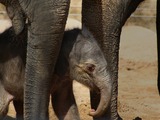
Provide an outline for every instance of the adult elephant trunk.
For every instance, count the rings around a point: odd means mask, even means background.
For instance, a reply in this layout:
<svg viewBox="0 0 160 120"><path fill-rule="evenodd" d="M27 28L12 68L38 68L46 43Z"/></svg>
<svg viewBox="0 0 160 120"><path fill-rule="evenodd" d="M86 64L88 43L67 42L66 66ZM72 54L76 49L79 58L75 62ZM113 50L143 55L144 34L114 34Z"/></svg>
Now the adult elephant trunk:
<svg viewBox="0 0 160 120"><path fill-rule="evenodd" d="M95 38L99 43L102 49L106 59L109 66L109 71L108 71L111 77L112 83L112 90L111 103L106 113L97 118L94 119L96 120L100 120L104 119L111 120L116 120L121 119L118 114L117 110L117 106L118 86L118 65L119 45L120 39L121 29L123 25L132 12L134 11L138 4L138 3L135 2L135 7L133 7L128 11L129 6L133 4L130 3L134 1L134 0L100 0L96 1L90 0L83 0L82 7L82 22L83 26L86 26L93 34ZM96 93L91 92L91 106L96 109L98 105L98 102L100 98L98 98ZM137 1L141 2L143 0L135 0Z"/></svg>
<svg viewBox="0 0 160 120"><path fill-rule="evenodd" d="M49 95L51 79L51 76L53 72L55 63L58 55L64 31L64 29L68 13L69 5L70 0L59 0L61 1L55 0L19 0L21 6L23 10L28 18L29 25L28 28L28 39L27 52L26 71L25 78L26 78L24 90L25 99L24 100L24 114L25 120L48 120L48 115Z"/></svg>
<svg viewBox="0 0 160 120"><path fill-rule="evenodd" d="M158 85L157 83L159 92L160 95L160 1L158 0L157 1L157 13L156 20L157 34L157 42L158 56Z"/></svg>

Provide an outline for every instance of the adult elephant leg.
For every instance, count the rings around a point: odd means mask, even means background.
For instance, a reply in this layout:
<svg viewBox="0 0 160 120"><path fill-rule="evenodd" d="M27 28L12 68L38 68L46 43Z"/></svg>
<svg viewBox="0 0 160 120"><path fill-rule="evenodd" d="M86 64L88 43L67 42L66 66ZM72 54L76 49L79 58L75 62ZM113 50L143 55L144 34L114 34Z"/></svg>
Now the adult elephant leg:
<svg viewBox="0 0 160 120"><path fill-rule="evenodd" d="M48 110L49 100L50 86L52 74L54 70L54 66L56 61L57 56L59 52L60 47L62 38L63 37L64 29L68 13L69 6L70 0L19 0L21 6L23 10L28 18L29 25L28 28L28 42L27 49L26 72L25 77L26 79L24 89L24 116L25 120L48 120Z"/></svg>
<svg viewBox="0 0 160 120"><path fill-rule="evenodd" d="M23 120L23 101L21 100L16 101L14 100L13 102L16 113L16 120Z"/></svg>
<svg viewBox="0 0 160 120"><path fill-rule="evenodd" d="M96 39L99 43L103 51L109 66L109 70L108 71L111 77L113 83L112 90L112 95L111 102L110 106L104 115L100 117L96 118L93 119L97 120L116 120L121 119L118 114L117 110L117 106L118 86L118 65L119 45L120 37L122 25L124 24L126 20L134 10L136 7L128 11L131 13L127 13L127 11L132 0L99 0L95 1L89 0L83 0L82 7L83 5L82 12L82 22L83 26L87 27L93 34ZM92 92L91 95L91 106L95 109L96 109L100 99L97 94Z"/></svg>
<svg viewBox="0 0 160 120"><path fill-rule="evenodd" d="M116 9L118 8L113 8L118 3L112 4L110 4L108 0L104 1L94 1L93 0L91 4L87 3L92 1L85 0L83 0L82 19L82 24L88 28L93 34L96 39L99 42L102 49L104 53L109 66L108 72L110 72L111 76L110 74L113 83L112 90L112 94L111 103L108 109L104 115L100 117L96 118L93 119L96 120L115 120L119 119L118 113L117 110L117 98L118 92L117 88L118 82L117 84L118 74L118 55L119 43L119 39L121 28L119 21L120 23L120 18L122 10L118 11ZM91 95L91 107L95 109L97 108L97 104L99 103L99 99L101 99L95 94L97 93L92 92ZM111 23L111 20L113 20L113 17L118 19L115 21L114 19L114 23ZM114 1L116 0L111 0ZM91 9L86 9L89 8ZM119 14L117 13L120 12Z"/></svg>
<svg viewBox="0 0 160 120"><path fill-rule="evenodd" d="M157 14L156 19L158 20L156 20L157 34L157 42L158 56L158 85L157 83L159 92L160 95L160 1L158 0L157 1Z"/></svg>

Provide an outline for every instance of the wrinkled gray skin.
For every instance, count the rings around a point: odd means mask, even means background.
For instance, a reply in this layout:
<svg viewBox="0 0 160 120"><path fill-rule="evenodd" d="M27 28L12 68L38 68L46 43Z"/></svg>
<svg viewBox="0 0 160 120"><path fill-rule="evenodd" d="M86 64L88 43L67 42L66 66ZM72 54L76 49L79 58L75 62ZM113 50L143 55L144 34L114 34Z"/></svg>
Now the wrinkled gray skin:
<svg viewBox="0 0 160 120"><path fill-rule="evenodd" d="M24 97L25 101L24 107L25 111L25 120L48 120L49 90L50 92L51 75L52 75L59 51L66 21L70 0L0 0L0 2L8 1L4 3L7 7L9 2L14 10L12 10L13 12L18 11L18 13L11 17L12 22L15 30L19 34L19 30L23 29L24 18L22 17L24 12L26 18L28 18L29 26L28 33L28 41L27 56L25 78L26 78L25 87L25 93ZM101 111L94 116L100 116L94 120L114 120L121 119L118 114L117 109L118 83L118 59L120 36L122 27L125 23L127 19L131 14L143 0L82 0L82 23L85 27L91 31L95 38L98 42L103 52L108 64L109 68L106 74L110 74L113 83L112 90L111 103L105 114L101 115ZM96 109L99 105L100 95L98 95L94 92L91 92L91 104L92 108ZM18 7L13 7L15 4L20 6ZM15 18L21 18L19 19L13 19ZM41 101L42 96L44 98Z"/></svg>
<svg viewBox="0 0 160 120"><path fill-rule="evenodd" d="M81 83L90 88L91 90L96 92L102 96L99 106L96 111L92 110L89 114L93 116L101 111L101 115L105 111L108 106L110 102L111 96L111 91L112 87L109 74L107 74L107 63L101 50L98 45L96 41L88 30L84 30L81 32L78 28L73 30L67 31L65 32L59 56L55 67L55 71L52 78L53 79L51 92L52 98L52 104L56 114L60 120L80 120L72 88L73 80L76 80ZM2 49L0 55L0 86L1 86L0 91L0 114L1 120L7 113L9 103L13 100L14 104L17 114L17 119L21 120L23 115L23 100L24 80L26 53L27 40L25 39L27 34L25 29L20 35L14 35L13 29L11 28L0 35L0 45ZM100 84L103 82L105 84Z"/></svg>

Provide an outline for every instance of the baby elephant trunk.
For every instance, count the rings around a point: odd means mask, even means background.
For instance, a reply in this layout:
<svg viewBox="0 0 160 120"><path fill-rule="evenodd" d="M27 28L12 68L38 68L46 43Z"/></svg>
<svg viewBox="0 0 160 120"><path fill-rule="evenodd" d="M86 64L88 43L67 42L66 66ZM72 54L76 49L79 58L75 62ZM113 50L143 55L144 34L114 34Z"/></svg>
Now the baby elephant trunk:
<svg viewBox="0 0 160 120"><path fill-rule="evenodd" d="M90 110L92 111L88 114L91 116L96 117L94 118L99 117L104 114L109 106L111 100L111 96L112 86L111 82L107 82L106 80L104 84L104 80L103 82L100 82L100 80L97 84L98 89L99 87L100 93L100 101L98 106L95 112L95 110Z"/></svg>

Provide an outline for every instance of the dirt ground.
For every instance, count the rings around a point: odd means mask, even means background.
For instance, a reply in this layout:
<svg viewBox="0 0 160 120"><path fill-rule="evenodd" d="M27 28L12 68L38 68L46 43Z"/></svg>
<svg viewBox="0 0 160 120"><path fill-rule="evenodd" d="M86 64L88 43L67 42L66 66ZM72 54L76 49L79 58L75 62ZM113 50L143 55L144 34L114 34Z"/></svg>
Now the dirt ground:
<svg viewBox="0 0 160 120"><path fill-rule="evenodd" d="M118 110L121 117L125 120L133 120L137 118L141 118L143 120L160 120L160 96L158 95L157 86L157 62L156 41L156 37L155 33L151 31L144 28L132 26L127 27L123 28L122 37L120 48L119 77L119 83L118 106ZM76 82L74 84L74 90L79 110L81 117L82 120L92 120L92 118L87 115L90 109L90 104L89 93L88 89L81 85ZM15 113L12 104L10 106L9 113L7 119L8 120L14 120ZM50 119L53 120L57 120L55 116L51 107L51 105L49 109L50 113Z"/></svg>

